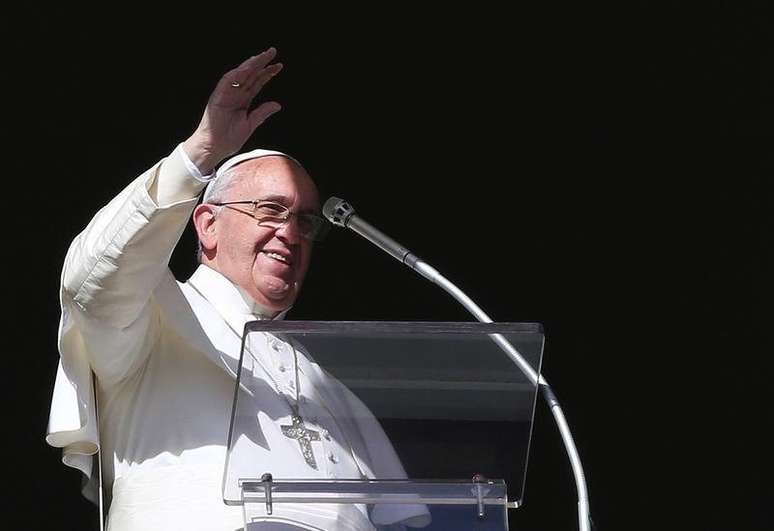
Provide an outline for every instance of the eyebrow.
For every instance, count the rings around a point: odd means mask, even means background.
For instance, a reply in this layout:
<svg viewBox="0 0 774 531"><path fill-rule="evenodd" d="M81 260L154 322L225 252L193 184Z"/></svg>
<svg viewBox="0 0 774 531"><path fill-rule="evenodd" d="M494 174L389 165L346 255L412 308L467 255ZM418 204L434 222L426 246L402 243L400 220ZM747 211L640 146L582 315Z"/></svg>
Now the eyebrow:
<svg viewBox="0 0 774 531"><path fill-rule="evenodd" d="M276 194L269 194L259 199L265 201L270 201L279 203L287 207L287 205L290 201L290 197L286 196L274 193ZM320 208L318 204L315 208L309 209L300 210L299 213L310 214L320 214Z"/></svg>
<svg viewBox="0 0 774 531"><path fill-rule="evenodd" d="M289 202L289 197L284 195L273 193L275 194L269 194L261 197L259 200L268 201L273 201L278 202L285 203Z"/></svg>

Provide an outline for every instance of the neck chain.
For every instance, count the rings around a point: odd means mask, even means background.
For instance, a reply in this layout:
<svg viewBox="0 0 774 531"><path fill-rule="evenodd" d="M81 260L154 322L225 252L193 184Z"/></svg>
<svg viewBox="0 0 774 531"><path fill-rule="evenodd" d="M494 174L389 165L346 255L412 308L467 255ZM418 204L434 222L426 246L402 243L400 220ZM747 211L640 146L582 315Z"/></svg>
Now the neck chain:
<svg viewBox="0 0 774 531"><path fill-rule="evenodd" d="M282 341L293 350L293 366L295 382L295 404L291 403L282 392L281 388L271 372L264 366L259 357L254 354L246 342L245 346L255 362L272 381L278 393L288 404L291 410L291 425L279 425L283 435L298 442L302 454L307 464L314 469L318 469L311 442L321 440L319 432L306 427L299 410L300 396L300 383L298 357L297 349L290 342ZM272 337L268 341L272 350L279 351L274 347L279 339Z"/></svg>
<svg viewBox="0 0 774 531"><path fill-rule="evenodd" d="M277 394L286 402L291 411L291 425L280 425L281 431L286 437L297 440L302 454L307 464L314 469L318 469L311 442L320 440L319 432L306 428L304 421L300 414L299 408L300 396L300 382L297 350L293 346L286 342L293 351L293 368L295 380L295 404L291 402L283 392L281 387L270 370L265 367L259 357L255 355L247 342L245 342L245 349L273 384ZM188 282L200 296L209 302L228 327L241 340L243 332L238 332L218 309L193 283ZM271 342L279 340L271 339Z"/></svg>
<svg viewBox="0 0 774 531"><path fill-rule="evenodd" d="M300 384L298 356L298 351L289 341L284 341L293 351L295 386L295 403L294 405L282 391L280 386L271 371L267 369L249 347L248 342L245 342L245 348L261 369L271 381L277 393L287 404L291 411L291 425L279 425L284 437L297 440L302 454L306 462L311 468L318 470L318 468L311 444L312 441L320 441L320 433L306 427L299 410L300 394ZM344 430L329 407L320 399L320 406L325 410L336 425L344 438L355 465L360 475L364 479L368 477L364 472L355 454L354 449L348 439ZM205 300L215 309L230 330L235 334L237 338L242 339L243 332L238 332L212 302L189 280L188 284Z"/></svg>

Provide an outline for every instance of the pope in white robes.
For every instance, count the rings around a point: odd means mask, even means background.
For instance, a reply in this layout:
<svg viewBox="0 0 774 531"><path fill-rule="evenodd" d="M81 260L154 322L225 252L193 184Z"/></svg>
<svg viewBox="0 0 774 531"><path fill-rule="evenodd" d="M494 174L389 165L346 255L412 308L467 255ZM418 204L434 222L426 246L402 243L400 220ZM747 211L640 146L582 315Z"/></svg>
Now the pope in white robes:
<svg viewBox="0 0 774 531"><path fill-rule="evenodd" d="M207 175L227 156L239 150L255 129L280 107L271 101L249 111L251 99L281 68L272 48L225 74L214 90L197 131L163 160L141 175L99 212L69 248L62 275L59 345L61 360L55 384L47 442L63 449L63 462L79 469L88 477L84 494L96 500L101 477L110 531L235 530L244 528L242 508L224 505L222 487L228 430L242 330L248 320L280 318L296 298L308 265L319 202L312 180L295 160L278 152L258 150L229 159L218 169L216 181L225 176L232 181L219 189L211 183L203 203L197 206L199 194L212 179ZM260 366L252 367L253 378L265 384L255 400L255 432L241 439L275 477L334 478L400 478L406 475L387 437L363 403L304 354L262 333L250 347ZM385 526L426 525L430 517L423 506L377 507L337 504L277 505L273 514L254 529L370 530ZM166 264L192 213L202 249L202 263L187 283L176 282ZM317 435L309 451L283 431L297 413ZM280 212L262 222L258 207ZM93 457L101 454L101 475Z"/></svg>

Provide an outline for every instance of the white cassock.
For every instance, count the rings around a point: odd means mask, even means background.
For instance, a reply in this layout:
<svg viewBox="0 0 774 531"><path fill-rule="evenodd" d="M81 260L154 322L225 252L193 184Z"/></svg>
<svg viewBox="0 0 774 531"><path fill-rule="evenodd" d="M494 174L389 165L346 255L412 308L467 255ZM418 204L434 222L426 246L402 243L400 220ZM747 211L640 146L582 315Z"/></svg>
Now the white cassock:
<svg viewBox="0 0 774 531"><path fill-rule="evenodd" d="M92 460L98 449L102 453L104 491L110 505L108 524L109 531L235 530L243 527L243 509L223 504L222 486L228 431L242 330L246 322L260 317L252 300L223 276L201 265L187 283L176 282L166 264L187 223L203 184L190 174L180 147L133 182L97 214L69 248L62 277L59 347L61 358L52 401L47 442L63 449L63 462L79 469L88 477L84 494L95 500L98 475ZM244 433L238 444L248 445L262 467L276 478L405 478L405 471L379 424L355 396L301 352L297 356L300 407L307 426L324 435L312 443L317 469L308 466L296 441L283 435L279 426L292 424L290 406L280 393L295 397L295 366L290 371L286 349L256 340L252 350L264 363L252 371L253 378L266 380L265 392L255 397L255 433ZM376 526L427 525L430 516L424 506L377 506L368 511L365 506L334 504L275 505L274 516L256 529L371 530ZM160 208L151 196L162 183L167 196L178 199ZM99 427L97 421L95 395L99 404ZM96 375L96 394L91 373Z"/></svg>

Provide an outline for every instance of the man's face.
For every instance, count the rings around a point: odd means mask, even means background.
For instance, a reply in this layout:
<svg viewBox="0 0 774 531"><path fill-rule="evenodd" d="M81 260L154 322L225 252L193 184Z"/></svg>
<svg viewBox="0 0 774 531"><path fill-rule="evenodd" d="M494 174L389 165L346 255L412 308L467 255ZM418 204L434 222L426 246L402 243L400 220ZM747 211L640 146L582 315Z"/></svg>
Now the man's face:
<svg viewBox="0 0 774 531"><path fill-rule="evenodd" d="M273 228L262 225L252 216L252 205L230 205L222 208L215 219L216 246L213 267L243 289L259 304L270 310L281 311L292 305L299 292L309 265L312 243L300 234L296 216L291 215L287 223L277 228ZM245 200L270 200L288 207L292 213L317 213L319 208L318 192L310 177L294 162L283 157L272 156L243 162L237 166L241 176L227 189L223 202Z"/></svg>

